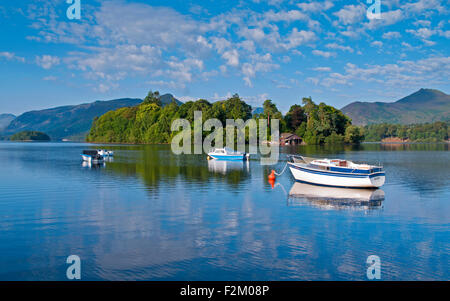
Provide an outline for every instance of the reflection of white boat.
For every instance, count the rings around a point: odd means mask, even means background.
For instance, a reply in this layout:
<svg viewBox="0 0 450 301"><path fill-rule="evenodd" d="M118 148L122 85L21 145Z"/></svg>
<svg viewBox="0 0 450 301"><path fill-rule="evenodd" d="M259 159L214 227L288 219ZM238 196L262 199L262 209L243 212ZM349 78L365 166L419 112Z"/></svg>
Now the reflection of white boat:
<svg viewBox="0 0 450 301"><path fill-rule="evenodd" d="M102 163L94 163L94 164L90 162L86 161L83 161L82 163L82 167L88 168L92 169L90 168L98 168L105 167L105 163L104 162Z"/></svg>
<svg viewBox="0 0 450 301"><path fill-rule="evenodd" d="M83 161L94 164L102 163L104 162L104 158L103 156L99 154L97 150L84 150L82 154L81 154Z"/></svg>
<svg viewBox="0 0 450 301"><path fill-rule="evenodd" d="M291 204L304 200L308 201L309 203L322 208L332 208L336 209L345 208L359 208L363 209L380 207L385 197L384 191L380 189L364 189L350 188L328 187L314 185L296 182L292 187L289 193L289 196L291 200Z"/></svg>
<svg viewBox="0 0 450 301"><path fill-rule="evenodd" d="M208 163L208 171L213 172L225 174L230 171L235 170L242 170L245 168L249 171L249 161L243 162L245 161L236 161L216 160L209 160Z"/></svg>
<svg viewBox="0 0 450 301"><path fill-rule="evenodd" d="M98 149L100 150L97 150L100 155L104 157L110 157L114 156L114 152L109 150L102 149Z"/></svg>
<svg viewBox="0 0 450 301"><path fill-rule="evenodd" d="M319 185L341 187L374 188L381 187L385 181L385 173L382 166L376 166L365 164L356 164L351 161L336 159L318 159L299 156L290 156L289 168L296 181L304 182Z"/></svg>
<svg viewBox="0 0 450 301"><path fill-rule="evenodd" d="M207 154L212 158L214 159L227 160L242 160L247 159L249 158L249 154L244 153L232 150L233 149L225 148L216 148Z"/></svg>

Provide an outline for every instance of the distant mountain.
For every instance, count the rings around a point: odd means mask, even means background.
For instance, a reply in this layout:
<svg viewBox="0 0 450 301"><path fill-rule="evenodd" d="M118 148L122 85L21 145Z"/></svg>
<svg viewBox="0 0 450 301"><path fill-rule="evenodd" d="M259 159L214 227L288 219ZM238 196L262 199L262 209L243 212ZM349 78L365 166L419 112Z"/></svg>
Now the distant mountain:
<svg viewBox="0 0 450 301"><path fill-rule="evenodd" d="M252 108L252 115L261 114L265 111L264 110L262 107L254 107L256 108Z"/></svg>
<svg viewBox="0 0 450 301"><path fill-rule="evenodd" d="M85 135L90 129L93 120L96 116L100 116L109 111L124 107L134 106L143 101L140 99L135 99L126 98L107 101L99 101L77 105L65 106L42 110L26 112L14 119L4 131L1 135L11 135L23 131L40 131L44 132L50 136L52 140L58 140L63 138L67 138L75 140L83 140Z"/></svg>
<svg viewBox="0 0 450 301"><path fill-rule="evenodd" d="M362 125L378 123L387 123L408 124L421 123L450 120L450 96L438 90L430 89L422 89L410 95L392 103L376 102L372 103L366 102L354 102L342 108L341 111L351 118L354 125Z"/></svg>
<svg viewBox="0 0 450 301"><path fill-rule="evenodd" d="M160 98L162 106L168 105L169 104L173 101L174 101L179 105L183 104L182 102L177 99L171 94L163 94L165 95L161 95Z"/></svg>
<svg viewBox="0 0 450 301"><path fill-rule="evenodd" d="M50 136L52 140L59 140L65 138L70 140L83 141L90 129L94 118L102 115L109 111L115 110L119 108L135 106L142 102L142 99L132 98L125 98L116 100L102 101L96 101L92 103L87 103L78 105L64 106L43 110L27 112L15 118L0 134L3 136L8 136L23 131L40 131L44 132ZM170 104L173 100L178 104L183 104L171 94L165 94L160 97L163 106Z"/></svg>
<svg viewBox="0 0 450 301"><path fill-rule="evenodd" d="M0 131L7 127L11 122L13 120L17 117L16 116L12 114L0 114Z"/></svg>

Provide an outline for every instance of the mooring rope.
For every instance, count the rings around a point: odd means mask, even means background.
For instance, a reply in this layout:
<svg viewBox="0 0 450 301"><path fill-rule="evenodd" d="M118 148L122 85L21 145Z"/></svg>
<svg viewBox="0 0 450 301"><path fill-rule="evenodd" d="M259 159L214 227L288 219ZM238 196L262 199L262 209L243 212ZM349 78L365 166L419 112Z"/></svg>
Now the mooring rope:
<svg viewBox="0 0 450 301"><path fill-rule="evenodd" d="M288 162L286 162L286 164L281 173L273 172L276 174L274 175L281 176L283 174L286 169L287 165L288 167Z"/></svg>
<svg viewBox="0 0 450 301"><path fill-rule="evenodd" d="M281 187L282 190L287 197L288 195L288 194L285 189L283 185L280 183L276 183L274 186L274 188L278 186Z"/></svg>

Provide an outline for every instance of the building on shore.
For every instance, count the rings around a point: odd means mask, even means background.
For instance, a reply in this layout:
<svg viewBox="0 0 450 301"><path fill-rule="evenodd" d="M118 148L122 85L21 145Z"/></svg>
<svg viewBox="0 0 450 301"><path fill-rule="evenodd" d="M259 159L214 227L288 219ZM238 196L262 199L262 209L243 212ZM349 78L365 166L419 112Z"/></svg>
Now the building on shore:
<svg viewBox="0 0 450 301"><path fill-rule="evenodd" d="M282 133L280 137L280 145L295 145L302 144L302 139L298 136L292 133Z"/></svg>

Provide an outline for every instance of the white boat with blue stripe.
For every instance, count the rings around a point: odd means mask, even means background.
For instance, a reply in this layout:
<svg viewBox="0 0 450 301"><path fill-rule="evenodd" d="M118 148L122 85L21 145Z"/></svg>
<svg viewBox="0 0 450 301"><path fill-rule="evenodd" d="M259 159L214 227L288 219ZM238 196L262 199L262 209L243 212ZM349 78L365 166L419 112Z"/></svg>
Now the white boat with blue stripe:
<svg viewBox="0 0 450 301"><path fill-rule="evenodd" d="M313 184L326 186L339 187L362 188L377 188L382 186L385 182L385 173L383 167L379 166L364 164L357 164L351 161L338 159L318 159L301 156L290 156L290 160L287 164L296 181Z"/></svg>
<svg viewBox="0 0 450 301"><path fill-rule="evenodd" d="M214 159L223 160L244 160L249 158L249 154L244 153L232 150L233 149L227 148L215 148L210 153L209 151L208 156Z"/></svg>

